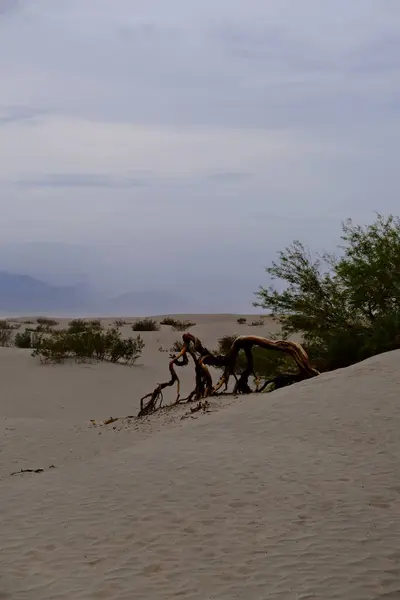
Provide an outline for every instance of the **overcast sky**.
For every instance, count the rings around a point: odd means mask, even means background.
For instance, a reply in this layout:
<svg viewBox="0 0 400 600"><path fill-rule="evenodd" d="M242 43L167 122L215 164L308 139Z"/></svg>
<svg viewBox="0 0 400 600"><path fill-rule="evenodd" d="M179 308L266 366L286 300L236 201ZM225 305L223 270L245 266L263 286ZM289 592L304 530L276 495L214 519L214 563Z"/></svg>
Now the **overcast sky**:
<svg viewBox="0 0 400 600"><path fill-rule="evenodd" d="M118 277L126 280L125 288L141 287L133 279L140 271L145 287L178 276L193 284L197 272L202 280L200 294L211 294L224 282L237 297L238 310L252 303L252 294L265 279L264 268L279 250L296 237L313 247L331 249L340 236L340 221L350 216L361 222L371 222L375 212L400 212L400 2L396 0L67 0L0 0L0 191L2 242L59 242L65 244L108 245L108 257L126 257ZM111 277L112 259L103 274Z"/></svg>

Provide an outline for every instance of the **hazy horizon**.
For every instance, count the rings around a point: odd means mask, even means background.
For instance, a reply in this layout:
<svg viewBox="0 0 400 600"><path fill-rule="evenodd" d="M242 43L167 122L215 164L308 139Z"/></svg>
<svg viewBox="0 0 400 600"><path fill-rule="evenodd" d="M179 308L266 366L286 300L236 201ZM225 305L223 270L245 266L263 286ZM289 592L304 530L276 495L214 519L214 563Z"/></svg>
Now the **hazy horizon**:
<svg viewBox="0 0 400 600"><path fill-rule="evenodd" d="M258 286L269 284L264 269L288 243L298 238L314 250L333 250L340 241L341 221L349 217L360 223L372 222L376 213L396 213L399 192L398 155L400 147L400 4L392 0L359 0L325 3L315 0L268 2L264 0L210 2L107 0L0 0L0 198L3 228L0 243L0 271L27 274L54 285L88 284L102 299L133 292L176 299L177 312L250 312Z"/></svg>

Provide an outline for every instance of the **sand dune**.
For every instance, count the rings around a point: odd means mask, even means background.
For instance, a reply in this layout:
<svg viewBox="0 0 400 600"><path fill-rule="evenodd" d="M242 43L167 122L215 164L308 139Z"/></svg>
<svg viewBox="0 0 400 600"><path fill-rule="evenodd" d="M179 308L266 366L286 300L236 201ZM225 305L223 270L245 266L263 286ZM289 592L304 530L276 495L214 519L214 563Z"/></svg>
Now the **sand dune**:
<svg viewBox="0 0 400 600"><path fill-rule="evenodd" d="M0 497L1 541L0 564L0 598L19 599L204 599L363 600L400 598L400 352L384 354L354 366L273 393L239 398L212 402L212 412L181 419L188 407L153 416L140 424L127 420L102 427L93 427L88 419L133 414L139 395L165 376L166 354L158 351L155 336L140 364L131 369L109 365L40 367L26 352L4 348L0 354L2 435ZM225 328L237 330L235 319L207 319L197 326L214 344ZM43 473L9 476L14 470L43 467ZM183 384L190 387L190 374ZM171 331L156 334L171 336Z"/></svg>

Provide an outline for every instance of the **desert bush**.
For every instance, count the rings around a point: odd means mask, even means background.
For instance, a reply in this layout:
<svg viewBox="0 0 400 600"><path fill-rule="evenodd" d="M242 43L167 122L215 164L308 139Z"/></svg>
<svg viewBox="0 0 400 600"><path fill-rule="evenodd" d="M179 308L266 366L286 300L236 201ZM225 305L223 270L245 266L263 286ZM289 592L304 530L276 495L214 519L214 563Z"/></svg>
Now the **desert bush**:
<svg viewBox="0 0 400 600"><path fill-rule="evenodd" d="M68 323L68 329L69 333L81 333L87 331L102 331L102 326L101 321L96 319L93 320L75 319Z"/></svg>
<svg viewBox="0 0 400 600"><path fill-rule="evenodd" d="M259 319L252 321L250 325L254 327L260 327L264 325L264 321L262 319Z"/></svg>
<svg viewBox="0 0 400 600"><path fill-rule="evenodd" d="M254 369L255 375L261 379L271 379L280 373L295 373L297 369L296 365L292 358L277 351L254 347L252 350ZM238 335L225 335L218 340L218 346L215 352L219 354L227 354ZM247 365L247 361L244 352L240 351L237 358L235 369L236 374L241 373ZM270 339L276 339L279 337L273 333L266 336Z"/></svg>
<svg viewBox="0 0 400 600"><path fill-rule="evenodd" d="M86 324L86 328L77 332L69 329L56 331L47 336L38 336L32 342L33 356L39 356L43 362L62 362L66 359L72 359L83 361L89 359L101 361L122 362L133 364L139 357L144 347L144 343L140 335L135 338L122 339L119 331L115 327L104 330L93 329L90 324Z"/></svg>
<svg viewBox="0 0 400 600"><path fill-rule="evenodd" d="M11 344L13 337L13 333L14 327L7 322L9 321L3 320L1 321L0 322L0 346L5 347L9 346Z"/></svg>
<svg viewBox="0 0 400 600"><path fill-rule="evenodd" d="M6 320L0 320L0 330L7 330L14 331L12 330L17 330L22 326L18 323L12 323Z"/></svg>
<svg viewBox="0 0 400 600"><path fill-rule="evenodd" d="M122 327L128 323L125 320L121 319L116 319L114 322L114 326L118 328L121 327Z"/></svg>
<svg viewBox="0 0 400 600"><path fill-rule="evenodd" d="M55 326L59 325L59 322L53 319L48 318L44 317L38 317L36 320L39 325L50 328Z"/></svg>
<svg viewBox="0 0 400 600"><path fill-rule="evenodd" d="M68 329L69 333L79 333L83 332L87 330L87 322L83 319L72 319L68 324Z"/></svg>
<svg viewBox="0 0 400 600"><path fill-rule="evenodd" d="M101 320L97 319L91 319L93 320L88 320L87 323L88 328L95 331L101 331L103 328Z"/></svg>
<svg viewBox="0 0 400 600"><path fill-rule="evenodd" d="M186 331L192 327L193 327L197 324L196 323L188 321L181 321L177 320L172 326L173 331L178 331L182 332Z"/></svg>
<svg viewBox="0 0 400 600"><path fill-rule="evenodd" d="M27 330L25 330L25 331L17 333L15 336L14 341L14 345L19 348L31 348L32 335L31 331Z"/></svg>
<svg viewBox="0 0 400 600"><path fill-rule="evenodd" d="M258 302L254 304L268 310L281 321L284 335L301 334L307 351L317 369L324 371L347 366L379 353L400 348L400 218L377 215L375 222L367 226L359 226L348 220L342 224L343 231L339 257L325 253L314 258L301 242L296 241L279 253L279 260L265 270L272 279L279 279L286 284L282 292L271 286L257 291Z"/></svg>
<svg viewBox="0 0 400 600"><path fill-rule="evenodd" d="M172 326L173 331L185 331L190 328L196 325L196 323L188 321L184 321L170 317L165 317L160 323L160 325L167 325Z"/></svg>
<svg viewBox="0 0 400 600"><path fill-rule="evenodd" d="M177 321L178 320L172 317L165 317L164 319L160 321L160 325L173 326Z"/></svg>
<svg viewBox="0 0 400 600"><path fill-rule="evenodd" d="M148 318L145 318L141 319L137 319L132 326L132 330L135 331L159 331L160 327L158 322L154 319Z"/></svg>
<svg viewBox="0 0 400 600"><path fill-rule="evenodd" d="M237 323L240 324L245 324L247 321L247 319L243 317L241 317L237 319Z"/></svg>

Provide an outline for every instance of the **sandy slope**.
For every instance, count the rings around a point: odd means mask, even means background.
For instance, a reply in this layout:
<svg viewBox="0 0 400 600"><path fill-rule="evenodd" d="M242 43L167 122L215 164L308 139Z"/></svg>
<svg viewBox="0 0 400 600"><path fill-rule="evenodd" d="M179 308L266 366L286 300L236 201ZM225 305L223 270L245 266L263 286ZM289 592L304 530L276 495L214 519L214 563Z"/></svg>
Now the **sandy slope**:
<svg viewBox="0 0 400 600"><path fill-rule="evenodd" d="M152 418L142 425L127 421L106 427L91 427L86 419L127 413L136 387L152 385L167 354L153 352L162 358L158 368L144 362L133 379L132 370L109 366L39 367L28 355L5 349L0 355L2 389L1 412L5 430L1 448L0 514L1 530L0 571L0 598L14 599L207 599L359 600L400 599L400 351L382 355L355 366L267 395L240 398L222 409L180 421L184 410ZM26 466L46 468L43 473L10 476L10 472ZM211 326L218 330L218 319Z"/></svg>

